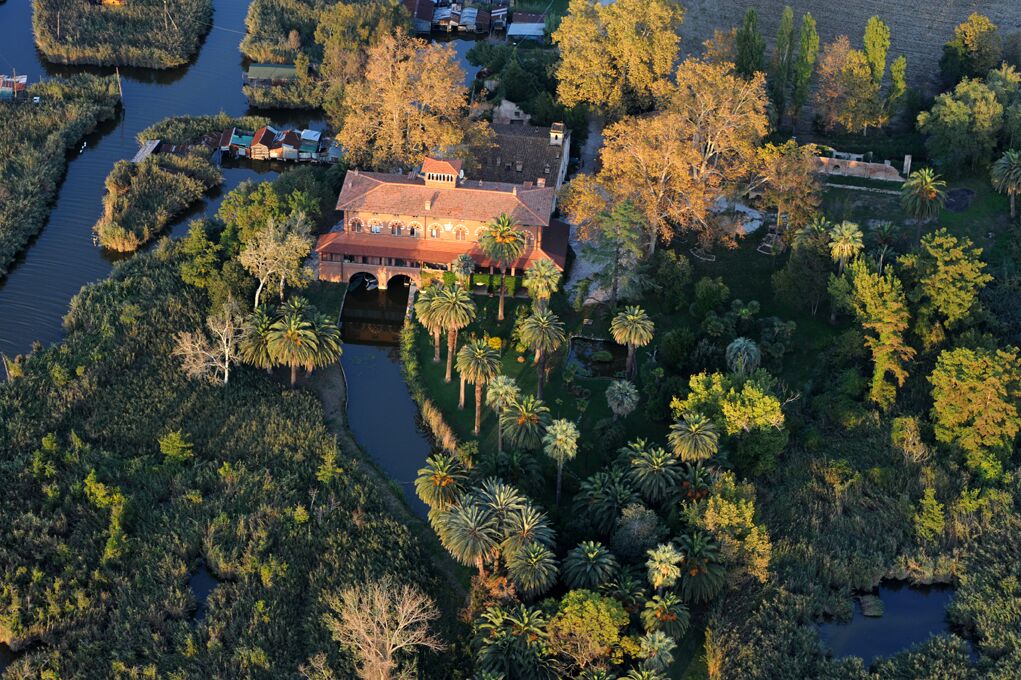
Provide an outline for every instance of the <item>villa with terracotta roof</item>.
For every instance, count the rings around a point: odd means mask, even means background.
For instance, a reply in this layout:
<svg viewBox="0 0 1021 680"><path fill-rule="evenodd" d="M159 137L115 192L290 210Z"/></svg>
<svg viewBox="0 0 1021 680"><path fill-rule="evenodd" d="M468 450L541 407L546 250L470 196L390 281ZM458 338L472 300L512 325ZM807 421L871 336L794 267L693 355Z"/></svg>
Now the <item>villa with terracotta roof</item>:
<svg viewBox="0 0 1021 680"><path fill-rule="evenodd" d="M531 261L549 258L562 270L566 263L569 229L566 224L552 218L556 189L541 182L495 182L465 178L461 161L427 158L418 172L404 175L350 170L346 176L336 207L343 217L335 229L319 237L316 248L319 258L319 278L326 280L347 282L357 273L372 274L382 289L396 276L403 276L419 284L421 269L446 270L459 255L469 254L482 272L498 265L484 255L478 240L487 223L506 213L526 235L526 246L521 258L512 264L512 271L520 273Z"/></svg>

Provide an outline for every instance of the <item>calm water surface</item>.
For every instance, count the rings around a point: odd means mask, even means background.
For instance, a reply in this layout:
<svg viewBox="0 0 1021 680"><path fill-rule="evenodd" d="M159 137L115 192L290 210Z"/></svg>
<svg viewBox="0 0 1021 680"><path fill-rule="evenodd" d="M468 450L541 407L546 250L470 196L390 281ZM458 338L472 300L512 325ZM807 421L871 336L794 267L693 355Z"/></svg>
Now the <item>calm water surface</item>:
<svg viewBox="0 0 1021 680"><path fill-rule="evenodd" d="M854 618L848 623L825 623L820 625L820 636L835 657L857 656L862 658L867 666L879 658L892 656L916 644L924 642L934 635L950 632L946 616L946 608L953 596L953 589L949 587L935 587L914 588L901 583L885 582L879 589L878 594L884 605L884 614L880 617L867 617L862 614L860 606L856 600Z"/></svg>

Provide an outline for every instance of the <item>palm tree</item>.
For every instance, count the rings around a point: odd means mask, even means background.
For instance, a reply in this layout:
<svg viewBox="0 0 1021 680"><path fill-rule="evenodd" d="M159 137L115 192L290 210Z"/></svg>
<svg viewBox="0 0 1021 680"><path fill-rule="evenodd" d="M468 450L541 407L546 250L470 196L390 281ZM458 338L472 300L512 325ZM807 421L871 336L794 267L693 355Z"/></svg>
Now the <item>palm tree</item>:
<svg viewBox="0 0 1021 680"><path fill-rule="evenodd" d="M440 340L443 327L440 322L438 314L433 306L439 286L435 285L430 285L418 292L416 301L414 305L415 316L424 327L432 334L434 342L434 363L439 363L441 359L440 352Z"/></svg>
<svg viewBox="0 0 1021 680"><path fill-rule="evenodd" d="M681 503L689 501L697 501L709 495L712 482L712 474L709 468L701 462L684 464L678 489Z"/></svg>
<svg viewBox="0 0 1021 680"><path fill-rule="evenodd" d="M864 248L863 235L859 227L855 222L843 221L832 228L830 232L830 251L832 259L838 263L838 276L842 275L848 261L857 255Z"/></svg>
<svg viewBox="0 0 1021 680"><path fill-rule="evenodd" d="M575 424L567 419L557 419L550 423L543 438L543 443L546 454L557 463L557 474L555 503L559 505L561 493L563 463L574 459L577 453L578 441L580 434Z"/></svg>
<svg viewBox="0 0 1021 680"><path fill-rule="evenodd" d="M871 233L871 237L875 244L880 250L880 256L878 262L878 266L880 273L882 273L885 256L893 247L896 243L898 234L898 227L892 221L880 221L874 228Z"/></svg>
<svg viewBox="0 0 1021 680"><path fill-rule="evenodd" d="M461 284L467 288L470 284L470 276L474 273L476 264L474 259L469 254L461 254L455 259L451 265L451 271L453 271Z"/></svg>
<svg viewBox="0 0 1021 680"><path fill-rule="evenodd" d="M690 533L682 535L678 540L678 546L684 558L684 574L681 585L681 594L687 601L699 603L707 602L723 589L725 582L726 574L719 548L714 539L707 533L696 530Z"/></svg>
<svg viewBox="0 0 1021 680"><path fill-rule="evenodd" d="M481 577L485 577L484 563L496 554L499 541L496 519L491 511L480 504L470 502L450 506L449 508L435 516L435 530L445 548L461 563L467 566L475 565Z"/></svg>
<svg viewBox="0 0 1021 680"><path fill-rule="evenodd" d="M644 310L637 306L628 306L613 318L610 325L610 329L614 339L618 343L627 346L628 352L626 369L628 378L633 379L635 374L635 355L637 347L648 345L653 339L654 324Z"/></svg>
<svg viewBox="0 0 1021 680"><path fill-rule="evenodd" d="M929 168L923 168L910 174L908 178L902 186L901 195L901 205L916 221L916 243L920 243L922 224L937 218L944 205L946 197L945 193L946 183Z"/></svg>
<svg viewBox="0 0 1021 680"><path fill-rule="evenodd" d="M436 292L430 308L437 316L436 323L447 330L448 337L447 360L445 378L445 382L450 383L452 379L454 356L456 352L457 338L458 331L468 325L475 317L476 310L468 292L460 286L441 286Z"/></svg>
<svg viewBox="0 0 1021 680"><path fill-rule="evenodd" d="M537 308L545 308L552 294L557 290L561 276L561 272L551 259L545 258L534 261L526 270L524 279L525 285L533 299Z"/></svg>
<svg viewBox="0 0 1021 680"><path fill-rule="evenodd" d="M550 410L542 401L530 395L527 395L514 401L505 411L501 417L501 425L506 431L512 444L522 449L535 449L541 444L544 431L550 417Z"/></svg>
<svg viewBox="0 0 1021 680"><path fill-rule="evenodd" d="M665 676L658 672L647 668L630 669L627 674L623 676L623 680L668 680Z"/></svg>
<svg viewBox="0 0 1021 680"><path fill-rule="evenodd" d="M307 367L313 365L319 352L318 337L312 322L296 309L286 312L273 322L267 335L267 346L275 364L282 364L291 368L290 385L295 386L298 367Z"/></svg>
<svg viewBox="0 0 1021 680"><path fill-rule="evenodd" d="M661 447L648 447L644 440L637 440L627 447L631 450L629 476L633 484L650 503L657 504L662 503L673 494L679 484L681 472L677 459Z"/></svg>
<svg viewBox="0 0 1021 680"><path fill-rule="evenodd" d="M527 502L521 509L510 514L506 526L505 537L500 549L506 554L510 554L519 550L530 543L536 542L551 548L555 548L555 531L549 526L549 519L546 513Z"/></svg>
<svg viewBox="0 0 1021 680"><path fill-rule="evenodd" d="M1016 196L1021 193L1021 150L1011 149L1005 152L1003 156L993 163L991 170L991 178L994 189L1009 196L1011 220L1016 216L1015 205Z"/></svg>
<svg viewBox="0 0 1021 680"><path fill-rule="evenodd" d="M648 572L648 578L651 585L658 590L673 587L681 576L681 564L685 556L669 543L661 544L647 552L648 558L646 565Z"/></svg>
<svg viewBox="0 0 1021 680"><path fill-rule="evenodd" d="M717 454L719 434L715 425L706 417L700 413L690 412L671 426L668 441L673 452L683 461L693 462L706 460Z"/></svg>
<svg viewBox="0 0 1021 680"><path fill-rule="evenodd" d="M528 502L518 489L496 477L490 477L482 481L481 485L472 491L470 500L479 504L490 511L493 515L501 543L505 542L513 515L521 511L527 506Z"/></svg>
<svg viewBox="0 0 1021 680"><path fill-rule="evenodd" d="M276 364L270 351L268 339L275 317L274 309L267 305L259 305L246 320L239 349L242 360L247 363L270 372L272 368Z"/></svg>
<svg viewBox="0 0 1021 680"><path fill-rule="evenodd" d="M310 307L308 311L309 317L318 340L317 347L313 363L314 367L319 368L331 365L339 359L343 351L340 328L328 315L318 311L315 307ZM310 372L312 367L307 367Z"/></svg>
<svg viewBox="0 0 1021 680"><path fill-rule="evenodd" d="M644 628L647 632L662 631L677 641L686 634L690 624L690 614L687 606L673 592L667 592L662 595L655 595L645 603L641 613L641 618Z"/></svg>
<svg viewBox="0 0 1021 680"><path fill-rule="evenodd" d="M415 482L416 492L420 499L432 509L445 510L459 499L467 475L462 465L455 457L443 453L439 453L426 459L426 466L419 470Z"/></svg>
<svg viewBox="0 0 1021 680"><path fill-rule="evenodd" d="M489 345L485 339L480 338L468 343L460 349L457 355L457 368L461 381L459 409L464 407L464 385L465 381L472 383L475 389L475 413L474 432L477 436L480 430L483 393L483 386L493 378L498 375L500 366L499 353Z"/></svg>
<svg viewBox="0 0 1021 680"><path fill-rule="evenodd" d="M661 631L653 631L646 634L640 641L640 654L645 659L644 663L645 669L660 673L665 673L674 661L673 652L677 645L671 637Z"/></svg>
<svg viewBox="0 0 1021 680"><path fill-rule="evenodd" d="M510 554L507 560L507 566L508 574L519 592L530 598L541 595L550 589L556 581L558 572L555 556L547 546L532 541L520 549Z"/></svg>
<svg viewBox="0 0 1021 680"><path fill-rule="evenodd" d="M636 407L639 400L639 395L635 386L632 382L625 380L614 380L608 387L605 394L609 408L613 414L614 420L622 417L626 418Z"/></svg>
<svg viewBox="0 0 1021 680"><path fill-rule="evenodd" d="M548 355L556 351L566 338L564 330L564 325L554 313L547 309L536 309L531 315L525 318L520 327L522 341L534 350L534 362L537 368L537 387L536 398L541 399L545 374L546 363Z"/></svg>
<svg viewBox="0 0 1021 680"><path fill-rule="evenodd" d="M761 361L761 352L757 344L749 338L739 337L730 343L725 350L725 358L728 369L732 373L742 377L749 375L759 368Z"/></svg>
<svg viewBox="0 0 1021 680"><path fill-rule="evenodd" d="M520 391L512 377L504 375L498 375L491 379L486 394L486 404L494 410L497 416L498 453L502 454L503 450L502 445L504 428L502 415L520 397Z"/></svg>
<svg viewBox="0 0 1021 680"><path fill-rule="evenodd" d="M575 497L576 514L589 520L597 531L603 534L610 534L622 510L625 506L641 501L630 482L625 471L615 466L606 471L597 472L582 482L578 493Z"/></svg>
<svg viewBox="0 0 1021 680"><path fill-rule="evenodd" d="M517 260L523 252L525 247L525 234L518 228L518 224L506 213L502 213L485 227L479 239L480 247L489 259L497 262L501 270L501 286L499 302L498 321L504 321L504 307L506 287L506 272L511 263Z"/></svg>
<svg viewBox="0 0 1021 680"><path fill-rule="evenodd" d="M608 549L601 543L597 541L584 541L568 552L563 562L562 571L564 580L570 588L577 588L594 589L611 580L617 572L619 567L616 559Z"/></svg>
<svg viewBox="0 0 1021 680"><path fill-rule="evenodd" d="M817 215L806 225L794 233L793 244L794 247L811 247L820 244L828 244L829 240L829 235L833 225L825 216Z"/></svg>

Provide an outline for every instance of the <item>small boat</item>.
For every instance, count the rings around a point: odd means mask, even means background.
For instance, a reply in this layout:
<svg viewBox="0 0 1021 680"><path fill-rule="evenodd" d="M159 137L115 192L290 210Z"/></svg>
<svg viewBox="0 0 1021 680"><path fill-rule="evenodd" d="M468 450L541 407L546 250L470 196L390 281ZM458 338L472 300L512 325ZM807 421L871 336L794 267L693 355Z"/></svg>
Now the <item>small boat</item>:
<svg viewBox="0 0 1021 680"><path fill-rule="evenodd" d="M366 291L373 291L378 289L378 283L375 279L371 279L366 281Z"/></svg>
<svg viewBox="0 0 1021 680"><path fill-rule="evenodd" d="M87 142L83 142L79 152L80 154L83 153L87 145Z"/></svg>

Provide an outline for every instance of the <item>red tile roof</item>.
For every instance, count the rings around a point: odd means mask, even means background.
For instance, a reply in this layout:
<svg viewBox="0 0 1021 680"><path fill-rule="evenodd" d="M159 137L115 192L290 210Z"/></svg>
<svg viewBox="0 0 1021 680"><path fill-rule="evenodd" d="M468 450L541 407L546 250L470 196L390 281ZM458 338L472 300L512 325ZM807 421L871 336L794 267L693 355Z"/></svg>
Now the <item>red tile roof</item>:
<svg viewBox="0 0 1021 680"><path fill-rule="evenodd" d="M506 183L463 180L455 186L426 186L424 179L408 175L363 172L355 170L348 173L336 206L338 211L354 211L487 222L504 213L523 226L549 226L555 198L555 188L518 185Z"/></svg>
<svg viewBox="0 0 1021 680"><path fill-rule="evenodd" d="M268 147L272 146L273 141L275 137L276 131L267 126L262 126L255 132L251 146L264 145Z"/></svg>
<svg viewBox="0 0 1021 680"><path fill-rule="evenodd" d="M498 266L497 262L488 260L477 242L472 242L406 237L398 237L382 234L343 232L330 232L320 236L316 246L317 253L332 253L381 257L389 257L428 262L441 263L451 261L459 255L466 253L472 256L481 267ZM527 267L530 262L546 258L550 259L561 269L565 268L569 236L569 225L554 219L549 226L542 228L542 245L528 251L511 265L519 270Z"/></svg>
<svg viewBox="0 0 1021 680"><path fill-rule="evenodd" d="M435 159L426 157L423 162L421 172L424 174L429 173L459 175L464 163L460 160Z"/></svg>

